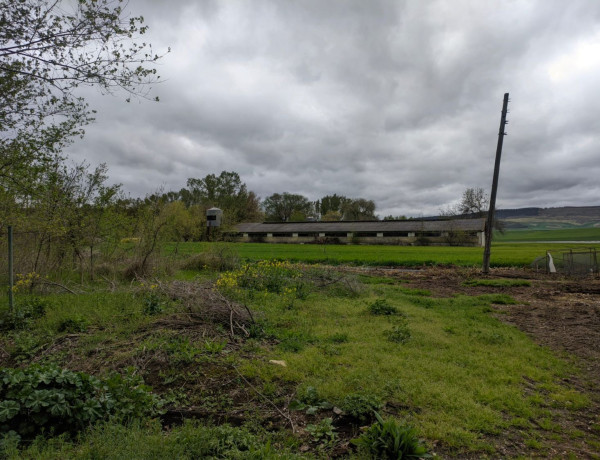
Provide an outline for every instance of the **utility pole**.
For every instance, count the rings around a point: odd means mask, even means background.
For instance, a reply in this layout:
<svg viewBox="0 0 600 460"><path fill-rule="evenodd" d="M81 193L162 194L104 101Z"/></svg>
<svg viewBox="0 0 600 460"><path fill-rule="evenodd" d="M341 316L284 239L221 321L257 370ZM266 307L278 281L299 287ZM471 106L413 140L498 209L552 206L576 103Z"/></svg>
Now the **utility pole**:
<svg viewBox="0 0 600 460"><path fill-rule="evenodd" d="M500 163L504 136L506 135L505 130L505 126L507 122L506 118L509 99L509 93L505 93L504 96L498 138L493 179L490 201L485 232L485 246L483 258L483 273L485 274L489 273L490 261L491 245L493 233L494 222L495 206L498 183Z"/></svg>

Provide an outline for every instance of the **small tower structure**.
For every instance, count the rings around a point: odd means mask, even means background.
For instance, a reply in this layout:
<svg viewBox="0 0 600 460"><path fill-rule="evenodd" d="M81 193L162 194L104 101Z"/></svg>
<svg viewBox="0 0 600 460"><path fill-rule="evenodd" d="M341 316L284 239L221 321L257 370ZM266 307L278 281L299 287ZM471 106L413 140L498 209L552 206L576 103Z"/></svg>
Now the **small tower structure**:
<svg viewBox="0 0 600 460"><path fill-rule="evenodd" d="M206 213L207 238L210 242L211 237L211 233L213 233L213 228L217 228L221 226L222 221L223 211L218 208L214 207L207 210Z"/></svg>

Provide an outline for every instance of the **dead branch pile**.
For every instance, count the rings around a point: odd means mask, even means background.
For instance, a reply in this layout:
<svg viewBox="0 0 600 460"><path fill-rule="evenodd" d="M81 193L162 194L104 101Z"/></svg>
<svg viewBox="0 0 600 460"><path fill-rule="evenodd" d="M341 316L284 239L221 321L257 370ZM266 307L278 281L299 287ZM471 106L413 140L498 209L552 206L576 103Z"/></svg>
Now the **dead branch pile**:
<svg viewBox="0 0 600 460"><path fill-rule="evenodd" d="M160 283L158 288L161 293L169 298L180 302L182 306L186 308L191 320L215 323L228 328L232 337L242 334L246 337L250 336L250 326L256 323L254 316L247 306L231 301L224 296L214 287L213 283L204 283L180 281L175 281L168 283Z"/></svg>

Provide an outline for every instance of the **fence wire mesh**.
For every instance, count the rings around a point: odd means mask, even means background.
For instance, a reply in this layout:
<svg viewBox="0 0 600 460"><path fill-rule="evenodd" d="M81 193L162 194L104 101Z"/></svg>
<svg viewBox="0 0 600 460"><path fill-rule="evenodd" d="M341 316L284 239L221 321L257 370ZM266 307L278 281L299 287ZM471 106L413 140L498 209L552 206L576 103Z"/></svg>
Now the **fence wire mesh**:
<svg viewBox="0 0 600 460"><path fill-rule="evenodd" d="M595 248L590 248L585 250L575 250L546 252L546 256L538 257L532 264L532 267L539 271L541 270L549 273L556 272L574 276L599 275L599 268L597 252Z"/></svg>

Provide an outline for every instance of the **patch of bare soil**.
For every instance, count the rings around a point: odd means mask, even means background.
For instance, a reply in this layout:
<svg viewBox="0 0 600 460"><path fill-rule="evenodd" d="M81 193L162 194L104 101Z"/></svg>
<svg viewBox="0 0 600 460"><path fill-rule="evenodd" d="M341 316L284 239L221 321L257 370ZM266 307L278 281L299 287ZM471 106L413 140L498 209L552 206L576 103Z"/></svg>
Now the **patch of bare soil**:
<svg viewBox="0 0 600 460"><path fill-rule="evenodd" d="M526 333L537 343L553 350L576 364L582 373L564 379L563 384L588 395L592 401L588 408L577 410L564 410L552 409L556 423L560 424L564 432L574 433L569 442L547 439L551 449L537 456L561 458L574 455L578 458L600 458L600 279L591 277L575 279L520 269L494 269L489 276L483 276L478 269L430 268L416 271L406 271L390 269L371 269L368 274L392 277L407 282L407 286L430 290L434 296L446 297L458 294L475 295L494 293L508 294L518 302L514 305L494 305L500 320L515 326ZM518 431L513 431L493 440L500 455L508 457L519 455L532 456L537 455L526 447ZM464 283L474 279L505 280L529 280L531 286L472 286ZM533 390L525 388L525 392Z"/></svg>

